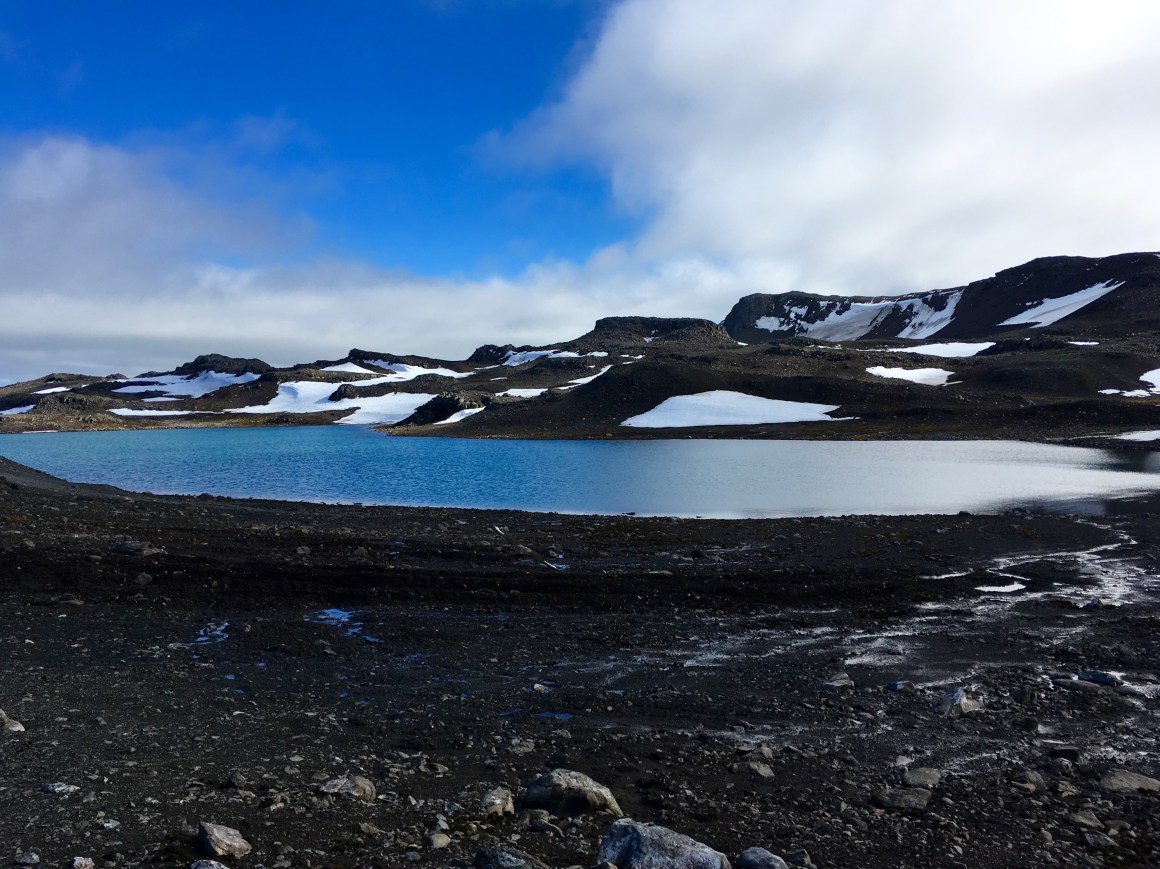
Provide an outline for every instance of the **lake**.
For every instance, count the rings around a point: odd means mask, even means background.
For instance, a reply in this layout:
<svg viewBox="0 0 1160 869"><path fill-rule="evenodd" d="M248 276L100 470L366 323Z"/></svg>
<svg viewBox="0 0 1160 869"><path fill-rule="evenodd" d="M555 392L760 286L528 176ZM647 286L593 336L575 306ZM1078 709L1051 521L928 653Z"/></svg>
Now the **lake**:
<svg viewBox="0 0 1160 869"><path fill-rule="evenodd" d="M327 502L515 509L572 513L611 513L724 518L826 515L997 512L1018 505L1098 514L1105 499L1160 490L1160 456L1007 441L877 442L682 440L622 441L523 441L393 437L355 425L276 429L206 429L0 435L0 455L72 481L110 484L131 490L170 494L202 494Z"/></svg>

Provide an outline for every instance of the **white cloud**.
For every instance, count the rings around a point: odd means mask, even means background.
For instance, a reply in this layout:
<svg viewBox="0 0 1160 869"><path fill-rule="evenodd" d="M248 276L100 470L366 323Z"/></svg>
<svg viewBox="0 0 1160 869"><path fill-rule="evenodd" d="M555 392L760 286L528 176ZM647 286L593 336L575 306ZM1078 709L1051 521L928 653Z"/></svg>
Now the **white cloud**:
<svg viewBox="0 0 1160 869"><path fill-rule="evenodd" d="M277 364L341 356L350 346L459 359L483 342L546 344L581 335L600 315L641 314L721 318L741 294L792 289L874 293L957 285L1043 254L1099 255L1158 247L1160 214L1148 193L1160 187L1160 51L1160 4L1130 0L1105 5L1078 0L939 0L818 0L627 0L611 7L556 103L547 105L510 132L487 136L489 154L520 167L578 162L607 173L617 205L644 218L643 233L576 262L543 260L512 279L421 278L339 258L278 267L271 256L311 231L276 178L254 178L245 156L309 142L310 133L283 114L239 119L231 146L182 147L179 136L117 146L61 135L0 142L0 374L18 378L58 370L105 372L167 369L203 351L262 357Z"/></svg>
<svg viewBox="0 0 1160 869"><path fill-rule="evenodd" d="M1160 6L1147 0L1099 4L1083 0L939 0L860 0L808 3L761 0L625 0L609 14L591 53L556 104L544 108L508 136L493 137L489 147L515 161L593 161L607 172L621 206L651 218L632 255L657 260L690 251L731 261L758 260L774 263L784 282L766 289L870 292L954 285L1043 254L1109 254L1158 246L1160 213L1144 194L1160 185L1156 148L1160 135Z"/></svg>

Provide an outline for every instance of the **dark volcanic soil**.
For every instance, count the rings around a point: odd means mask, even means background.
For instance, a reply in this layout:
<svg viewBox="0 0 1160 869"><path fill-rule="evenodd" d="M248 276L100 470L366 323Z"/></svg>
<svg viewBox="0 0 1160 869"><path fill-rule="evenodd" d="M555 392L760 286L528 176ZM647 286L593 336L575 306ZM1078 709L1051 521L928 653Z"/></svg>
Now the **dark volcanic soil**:
<svg viewBox="0 0 1160 869"><path fill-rule="evenodd" d="M608 786L630 818L660 823L734 856L752 845L826 866L1160 866L1160 792L1117 790L1113 768L1160 777L1159 518L1151 501L1119 503L1102 518L1034 515L712 521L355 507L145 496L63 483L0 460L0 707L26 729L0 736L0 862L31 851L47 866L81 855L107 866L189 866L200 821L236 827L254 847L241 866L467 866L479 850L508 842L556 867L595 864L610 816L483 818L479 796L497 785L513 791L556 766L579 770ZM925 809L879 809L917 767L940 772ZM322 781L356 773L373 781L379 796L368 804L319 794ZM939 700L960 685L983 702L978 712L942 715ZM1019 584L1015 592L978 590Z"/></svg>

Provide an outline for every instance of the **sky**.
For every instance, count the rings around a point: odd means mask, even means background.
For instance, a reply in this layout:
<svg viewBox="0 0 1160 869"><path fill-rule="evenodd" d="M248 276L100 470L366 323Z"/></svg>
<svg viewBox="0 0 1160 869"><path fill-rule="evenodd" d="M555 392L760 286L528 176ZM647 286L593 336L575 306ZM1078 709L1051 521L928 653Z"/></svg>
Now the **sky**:
<svg viewBox="0 0 1160 869"><path fill-rule="evenodd" d="M739 297L754 292L889 294L961 285L1042 255L1099 255L1160 248L1160 5L1150 0L814 0L372 0L158 3L151 0L0 0L0 381L58 372L166 371L202 352L261 357L276 365L343 357L350 347L461 360L482 343L546 345L585 333L601 315L724 316Z"/></svg>

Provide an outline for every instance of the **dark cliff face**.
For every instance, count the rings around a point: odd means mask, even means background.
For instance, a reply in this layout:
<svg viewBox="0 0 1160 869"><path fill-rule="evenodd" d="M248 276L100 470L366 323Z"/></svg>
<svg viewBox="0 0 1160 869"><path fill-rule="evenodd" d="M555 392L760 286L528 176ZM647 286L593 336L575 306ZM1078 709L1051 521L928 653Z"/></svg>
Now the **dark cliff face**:
<svg viewBox="0 0 1160 869"><path fill-rule="evenodd" d="M891 297L853 297L821 296L805 293L755 294L741 298L722 323L732 338L750 343L775 341L798 335L829 341L896 338L920 340L989 340L1033 327L1035 311L1045 302L1091 291L1092 300L1077 306L1058 321L1061 327L1079 334L1089 329L1098 335L1121 335L1155 329L1160 323L1155 301L1160 288L1160 257L1150 253L1132 253L1097 259L1078 257L1053 257L1038 259L962 287Z"/></svg>

